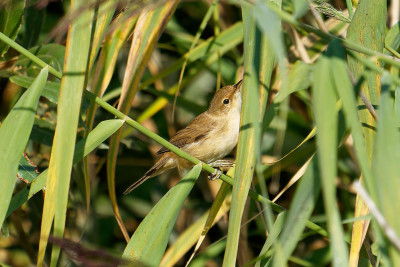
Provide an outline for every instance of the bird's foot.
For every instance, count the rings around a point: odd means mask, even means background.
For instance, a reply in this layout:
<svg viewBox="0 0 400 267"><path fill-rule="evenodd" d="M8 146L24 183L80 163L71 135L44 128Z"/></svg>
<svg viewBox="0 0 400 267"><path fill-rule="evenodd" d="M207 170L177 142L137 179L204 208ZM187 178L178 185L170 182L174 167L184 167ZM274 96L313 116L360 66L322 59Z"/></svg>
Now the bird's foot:
<svg viewBox="0 0 400 267"><path fill-rule="evenodd" d="M217 169L214 171L215 172L208 175L208 179L212 181L219 179L222 174L222 171L218 169Z"/></svg>

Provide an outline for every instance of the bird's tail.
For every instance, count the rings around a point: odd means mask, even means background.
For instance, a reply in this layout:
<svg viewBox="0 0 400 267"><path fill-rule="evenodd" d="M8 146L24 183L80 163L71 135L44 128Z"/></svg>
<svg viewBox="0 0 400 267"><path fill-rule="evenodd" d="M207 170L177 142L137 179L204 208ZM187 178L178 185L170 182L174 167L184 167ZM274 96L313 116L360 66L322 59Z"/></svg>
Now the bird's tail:
<svg viewBox="0 0 400 267"><path fill-rule="evenodd" d="M163 168L168 159L168 157L162 157L156 162L154 166L147 171L142 177L130 186L124 191L124 195L128 194L139 186L147 180L165 171L166 169Z"/></svg>

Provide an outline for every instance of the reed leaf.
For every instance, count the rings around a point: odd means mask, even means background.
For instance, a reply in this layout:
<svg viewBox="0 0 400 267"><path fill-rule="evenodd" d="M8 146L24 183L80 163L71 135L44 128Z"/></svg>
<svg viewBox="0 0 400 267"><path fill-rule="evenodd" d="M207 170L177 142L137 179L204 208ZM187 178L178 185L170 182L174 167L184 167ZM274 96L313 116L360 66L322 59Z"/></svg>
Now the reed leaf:
<svg viewBox="0 0 400 267"><path fill-rule="evenodd" d="M80 161L84 157L86 156L97 147L113 134L124 124L124 120L116 119L102 121L95 127L85 138L80 141L75 145L73 161L74 164ZM37 177L31 184L29 188L26 187L16 194L13 197L11 201L7 212L7 216L15 210L41 190L43 190L46 185L48 170L48 168L42 172Z"/></svg>
<svg viewBox="0 0 400 267"><path fill-rule="evenodd" d="M110 23L116 8L116 3L113 1L105 1L98 6L96 21L90 53L88 71L91 72L93 77L90 86L92 90L91 91L97 96L102 97L111 80L115 67L117 56L131 31L136 20L135 16L125 20L123 24L119 21L126 18L120 14L114 22L113 25L123 25L122 27L117 27L112 33L108 32L110 27L108 27ZM87 211L89 211L90 205L90 185L89 178L91 174L87 157L83 162ZM87 111L86 125L89 130L92 129L96 111L97 109L97 105L91 105ZM96 66L93 66L97 55L101 47L102 47ZM122 13L123 15L130 10Z"/></svg>
<svg viewBox="0 0 400 267"><path fill-rule="evenodd" d="M0 9L0 32L8 36L10 39L15 40L21 26L24 9L26 4L26 0L17 0L13 1L4 1L6 2L1 4L3 5ZM9 48L9 44L4 43L0 43L0 57L4 60L5 55Z"/></svg>
<svg viewBox="0 0 400 267"><path fill-rule="evenodd" d="M279 213L277 217L266 241L264 244L262 249L258 257L257 257L247 264L248 265L255 263L255 267L265 266L269 266L272 263L271 258L273 244L278 238L284 226L284 223L287 217L287 213L288 212L284 211Z"/></svg>
<svg viewBox="0 0 400 267"><path fill-rule="evenodd" d="M139 16L135 29L135 33L132 42L127 65L123 82L121 96L118 105L118 109L124 113L128 113L130 109L132 101L138 89L138 86L152 52L158 39L166 24L170 18L177 5L177 1L173 0L169 0L165 3L157 7L146 7ZM130 240L121 218L118 207L115 191L115 174L116 162L122 131L121 129L110 139L110 148L108 153L107 168L107 179L110 199L112 203L115 216L126 241Z"/></svg>
<svg viewBox="0 0 400 267"><path fill-rule="evenodd" d="M388 49L390 48L392 50L388 51L385 51L385 54L389 54L392 53L398 49L400 45L400 20L399 22L392 26L388 32L387 33L385 39L385 48ZM398 58L399 56L399 54L395 52L395 54Z"/></svg>
<svg viewBox="0 0 400 267"><path fill-rule="evenodd" d="M373 171L374 177L379 177L379 179L375 179L374 182L376 193L375 202L379 210L382 214L388 225L393 228L398 237L400 234L400 224L397 218L397 214L399 207L398 197L398 193L396 189L399 185L398 173L400 168L398 163L400 159L400 142L396 119L394 112L392 93L394 88L389 75L384 74L381 81L382 85L382 91L380 105L380 109L378 114L379 118L377 125L377 134L375 142L375 148L373 162ZM382 243L383 238L378 241L383 253L388 252L390 262L389 264L393 266L400 264L400 253L387 239ZM376 231L378 235L380 231Z"/></svg>
<svg viewBox="0 0 400 267"><path fill-rule="evenodd" d="M234 176L239 178L234 180L232 195L232 204L229 221L227 244L225 252L223 266L233 266L236 262L241 222L245 204L254 172L256 160L256 148L261 140L257 139L257 130L260 130L259 117L260 108L259 105L259 78L258 74L259 66L259 62L254 63L254 59L260 57L259 44L256 40L260 36L260 32L255 28L255 18L252 16L253 8L243 5L242 8L244 24L244 70L242 92L242 104L240 133L237 154L240 155L237 159L237 163Z"/></svg>
<svg viewBox="0 0 400 267"><path fill-rule="evenodd" d="M178 239L168 248L159 266L171 267L176 265L180 260L190 249L194 245L198 242L204 231L211 214L211 210L208 210L198 219L192 224L186 228L184 232L180 234ZM220 207L216 216L213 221L213 225L222 219L226 215L230 208L231 197L226 197L224 203ZM226 186L222 189L225 191ZM213 207L214 206L218 205L213 203ZM195 261L197 257L192 260ZM223 185L227 185L226 183ZM223 193L220 194L223 195Z"/></svg>
<svg viewBox="0 0 400 267"><path fill-rule="evenodd" d="M324 203L327 219L328 230L331 237L331 249L333 257L333 266L346 266L348 263L348 254L344 240L344 236L338 207L336 200L336 189L334 181L336 176L337 148L337 135L338 121L336 109L336 94L330 68L331 63L329 49L327 55L321 55L314 69L313 84L313 91L314 113L317 129L317 152Z"/></svg>
<svg viewBox="0 0 400 267"><path fill-rule="evenodd" d="M163 197L141 223L133 235L124 251L123 255L132 260L134 265L151 266L159 266L167 245L171 231L172 231L174 224L186 198L193 187L201 171L201 164L196 164L189 173Z"/></svg>
<svg viewBox="0 0 400 267"><path fill-rule="evenodd" d="M61 238L64 233L69 186L70 180L78 119L86 74L86 68L88 59L91 31L91 21L93 14L92 9L88 9L73 21L69 31L66 52L66 56L64 70L64 75L61 81L60 93L57 114L57 125L54 138L52 151L50 160L42 218L42 225L39 246L39 251L37 265L43 266L44 256L51 227L54 219L54 236ZM51 261L51 266L55 266L58 260L60 249L53 246ZM80 0L71 1L72 11L80 9L87 1Z"/></svg>
<svg viewBox="0 0 400 267"><path fill-rule="evenodd" d="M89 71L92 70L94 62L102 45L102 43L108 29L108 27L113 17L116 7L116 2L109 0L101 2L97 8L96 13L95 25L94 30L93 37L90 54L89 59L89 68L88 66Z"/></svg>
<svg viewBox="0 0 400 267"><path fill-rule="evenodd" d="M227 183L222 183L220 188L211 208L206 222L205 222L203 230L199 239L189 260L187 261L186 266L188 266L196 253L199 249L205 238L208 232L214 223L216 218L220 212L222 205L225 201L230 191L230 187ZM226 175L233 176L234 172L234 168L231 168Z"/></svg>
<svg viewBox="0 0 400 267"><path fill-rule="evenodd" d="M29 89L24 93L3 122L0 128L0 168L2 175L2 185L0 189L0 199L2 204L0 208L0 229L3 224L11 199L14 188L19 162L23 153L31 132L38 103L41 94L48 76L48 68L44 68Z"/></svg>
<svg viewBox="0 0 400 267"><path fill-rule="evenodd" d="M314 157L309 161L309 165L300 182L297 188L289 210L288 211L282 232L279 237L280 244L282 244L282 248L285 259L285 261L288 261L296 246L300 239L305 227L307 219L310 217L313 211L318 197L320 193L321 186L318 177L318 159ZM274 261L274 266L279 266L279 261Z"/></svg>
<svg viewBox="0 0 400 267"><path fill-rule="evenodd" d="M349 27L347 35L347 39L355 43L360 44L367 48L383 53L386 25L386 1L362 1L357 7ZM379 81L380 77L379 74L367 71L362 63L351 58L349 60L349 67L357 81L361 76L367 81L361 85L361 89L365 94L367 98L372 105L377 105L379 102L379 93L381 89ZM351 266L357 266L360 248L366 232L364 228L368 228L369 221L363 221L354 223L352 238L350 260ZM362 109L358 111L362 125L368 125L371 127L363 127L363 131L366 142L367 152L368 157L371 161L373 150L373 145L375 137L375 131L371 129L375 126L375 120L366 109ZM356 204L356 217L367 215L367 210L364 203L359 199ZM372 7L375 11L369 16L367 15ZM359 105L364 104L359 101ZM378 61L374 62L379 65Z"/></svg>
<svg viewBox="0 0 400 267"><path fill-rule="evenodd" d="M60 83L56 82L47 81L44 87L42 92L42 96L46 98L50 101L54 103L58 103L58 97L60 85ZM35 79L34 78L20 75L10 76L10 81L22 87L27 88L31 86Z"/></svg>

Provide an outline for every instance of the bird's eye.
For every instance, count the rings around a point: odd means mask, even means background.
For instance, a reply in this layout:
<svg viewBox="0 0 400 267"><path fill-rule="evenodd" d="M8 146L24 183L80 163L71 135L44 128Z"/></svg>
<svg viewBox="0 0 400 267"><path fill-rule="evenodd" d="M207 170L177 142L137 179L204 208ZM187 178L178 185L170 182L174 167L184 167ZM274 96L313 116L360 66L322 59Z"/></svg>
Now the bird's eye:
<svg viewBox="0 0 400 267"><path fill-rule="evenodd" d="M229 105L229 99L224 99L223 102L223 104L227 105L228 103Z"/></svg>

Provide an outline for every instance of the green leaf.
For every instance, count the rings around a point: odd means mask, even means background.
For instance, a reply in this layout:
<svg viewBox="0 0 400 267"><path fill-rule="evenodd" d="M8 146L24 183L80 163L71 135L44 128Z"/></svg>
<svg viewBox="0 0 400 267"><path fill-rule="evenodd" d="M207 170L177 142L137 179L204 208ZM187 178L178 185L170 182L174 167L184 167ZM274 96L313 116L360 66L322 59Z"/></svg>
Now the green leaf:
<svg viewBox="0 0 400 267"><path fill-rule="evenodd" d="M397 86L395 90L395 103L394 105L396 118L397 120L397 125L400 126L400 86Z"/></svg>
<svg viewBox="0 0 400 267"><path fill-rule="evenodd" d="M53 103L57 103L58 101L58 96L60 87L60 83L59 82L55 82L47 81L44 88L42 92L42 96L43 96ZM34 79L35 78L20 75L10 76L11 83L12 82L22 87L27 88L33 83Z"/></svg>
<svg viewBox="0 0 400 267"><path fill-rule="evenodd" d="M34 163L29 160L28 156L24 153L19 163L17 175L19 179L28 184L35 180L38 176L39 174L37 171L37 167Z"/></svg>
<svg viewBox="0 0 400 267"><path fill-rule="evenodd" d="M386 32L387 10L387 0L362 0L358 5L347 31L347 40L362 47L382 53L383 51ZM362 62L351 57L348 58L348 67L356 80L362 79L366 81L361 84L360 90L364 93L368 100L373 106L377 106L379 102L381 88L380 87L380 75L368 69ZM376 132L375 130L376 122L374 118L366 108L358 109L359 119L362 126L363 133L365 140L366 156L370 161L373 156L374 144ZM357 264L358 260L358 253L352 253L360 251L364 234L363 228L368 224L358 223L361 227L354 231L352 237L350 255L351 261ZM361 210L366 210L362 206L364 205L362 201L358 201L355 208L356 216L361 215ZM376 60L372 63L375 67L380 65L379 61ZM362 107L365 104L359 99L357 104ZM360 54L359 57L366 57L366 55ZM366 179L367 184L371 179ZM359 143L357 149L361 148ZM357 152L359 157L361 152Z"/></svg>
<svg viewBox="0 0 400 267"><path fill-rule="evenodd" d="M392 27L388 32L385 38L385 46L391 47L392 49L397 51L400 45L400 21L393 25Z"/></svg>
<svg viewBox="0 0 400 267"><path fill-rule="evenodd" d="M348 263L348 253L344 237L338 206L336 200L336 191L335 182L337 167L337 150L338 118L336 108L336 96L334 86L334 82L331 75L331 61L329 57L324 54L320 56L314 69L313 82L313 93L314 113L317 130L317 149L324 203L325 210L327 217L328 230L331 238L331 247L333 258L333 266L346 266Z"/></svg>
<svg viewBox="0 0 400 267"><path fill-rule="evenodd" d="M283 101L286 97L295 92L301 90L308 88L311 84L310 75L312 68L307 64L302 61L297 61L293 66L289 73L288 80L288 85L280 90L274 99L274 103L279 103Z"/></svg>
<svg viewBox="0 0 400 267"><path fill-rule="evenodd" d="M264 88L261 89L265 97L261 97L259 88L259 78L260 69L266 67L265 56L261 50L261 32L255 27L256 21L254 14L256 8L243 3L242 8L244 30L244 63L242 93L241 127L237 151L237 163L234 177L241 177L234 180L232 195L232 205L230 215L226 250L225 250L223 266L233 266L236 261L238 250L238 243L244 206L248 195L255 168L257 157L257 151L260 146L261 139L260 108L265 106L266 98ZM269 80L263 75L262 80ZM272 227L272 220L267 224ZM267 216L267 219L273 219Z"/></svg>
<svg viewBox="0 0 400 267"><path fill-rule="evenodd" d="M124 124L124 120L116 119L101 121L88 135L88 136L80 141L75 145L74 158L73 162L74 164L80 161L84 157L86 156L97 147L118 130ZM32 182L29 188L27 187L23 189L15 195L12 199L7 212L7 217L12 212L18 208L24 203L28 200L34 195L45 187L47 179L48 168L46 169Z"/></svg>
<svg viewBox="0 0 400 267"><path fill-rule="evenodd" d="M283 230L279 238L284 254L285 260L287 261L293 252L300 240L307 221L314 209L318 197L320 193L320 182L316 173L318 171L317 166L318 163L316 158L312 158L310 163L297 188L285 221Z"/></svg>
<svg viewBox="0 0 400 267"><path fill-rule="evenodd" d="M129 113L133 99L139 89L139 84L152 54L159 37L164 30L166 25L176 8L178 3L173 0L166 0L163 5L154 6L150 9L142 10L136 24L127 62L124 79L123 78L121 97L118 103L118 110L125 114ZM115 172L119 146L122 135L122 129L111 137L107 160L107 180L110 199L116 219L123 234L126 240L129 241L129 236L122 221L117 203L115 191Z"/></svg>
<svg viewBox="0 0 400 267"><path fill-rule="evenodd" d="M300 18L307 13L309 9L308 5L307 0L295 0L293 1L294 7L294 14L293 14L295 18Z"/></svg>
<svg viewBox="0 0 400 267"><path fill-rule="evenodd" d="M93 77L89 85L93 94L99 97L102 97L107 88L113 76L119 52L125 42L132 31L137 19L137 15L133 16L128 15L133 13L130 11L136 7L134 5L118 16L108 28L115 10L116 6L115 1L106 1L101 3L97 11L98 12L96 22L92 43L92 47L89 58L89 72L93 72ZM89 210L90 206L90 188L89 184L90 170L87 158L84 158L83 167L85 188L87 209ZM86 127L89 131L93 127L96 111L98 107L97 105L91 105L88 109L86 115ZM110 34L109 30L110 28L115 28ZM101 52L97 58L97 55L101 47Z"/></svg>
<svg viewBox="0 0 400 267"><path fill-rule="evenodd" d="M133 235L124 251L123 255L133 260L134 264L145 266L159 266L159 264L165 251L171 233L178 215L186 198L193 187L202 169L201 163L192 168L192 170L159 201L141 223Z"/></svg>
<svg viewBox="0 0 400 267"><path fill-rule="evenodd" d="M159 266L175 266L188 251L192 249L193 245L196 245L191 255L194 256L200 247L210 228L226 215L230 208L230 204L231 200L229 192L231 191L231 186L226 183L222 183L220 188L211 208L204 213L200 218L198 218L180 234L178 238L168 248ZM187 261L192 267L192 265L200 255L197 255L191 263ZM223 203L220 203L222 199ZM230 169L229 171L234 170Z"/></svg>
<svg viewBox="0 0 400 267"><path fill-rule="evenodd" d="M58 97L60 89L61 83L57 81L53 82L51 81L47 81L41 95L50 101L56 104L58 103ZM30 77L20 75L10 76L10 80L14 83L22 87L27 88L33 83L34 79ZM82 99L81 110L85 110L90 106L90 102L89 98L85 95L83 95L83 101Z"/></svg>
<svg viewBox="0 0 400 267"><path fill-rule="evenodd" d="M362 177L368 186L372 195L376 195L373 183L374 177L373 177L367 152L365 138L363 133L362 126L358 113L358 106L356 98L356 93L350 80L348 70L348 66L346 63L346 57L344 49L338 41L333 41L331 52L332 52L332 73L336 89L341 100L347 126L350 130L354 144L355 153L362 173ZM363 238L365 226L369 224L368 220L364 221L355 221L353 225L350 255L350 265L353 266L358 262L359 254L362 242L359 241ZM364 204L361 198L357 198L355 206L355 216L361 216L367 212Z"/></svg>
<svg viewBox="0 0 400 267"><path fill-rule="evenodd" d="M90 8L84 8L82 12L73 20L68 32L64 71L61 84L57 114L57 123L49 165L48 177L46 187L46 191L42 216L42 221L37 265L42 267L48 239L54 217L54 236L61 238L64 234L68 196L71 174L78 122L85 82L87 64L88 60L91 35L91 24L94 11ZM80 10L89 2L85 0L76 0L71 2L71 13ZM51 261L51 266L55 266L59 257L60 247L53 246Z"/></svg>
<svg viewBox="0 0 400 267"><path fill-rule="evenodd" d="M93 35L92 46L89 59L89 71L91 71L94 62L102 45L103 40L109 25L113 17L116 7L117 2L111 0L107 0L100 3L97 12L95 31Z"/></svg>
<svg viewBox="0 0 400 267"><path fill-rule="evenodd" d="M0 211L0 229L3 224L4 219L10 202L16 178L19 163L29 137L34 121L37 105L46 80L48 75L48 68L44 68L30 88L24 93L8 115L0 128L0 172L2 176L2 184L0 188Z"/></svg>
<svg viewBox="0 0 400 267"><path fill-rule="evenodd" d="M285 221L287 217L287 211L282 211L284 212L279 213L271 231L270 232L266 241L264 244L262 249L258 257L253 260L258 262L255 265L255 267L265 266L270 263L269 260L270 260L268 257L271 255L271 249L275 241L276 241L284 226ZM269 259L265 260L267 257Z"/></svg>
<svg viewBox="0 0 400 267"><path fill-rule="evenodd" d="M211 207L206 221L203 229L190 258L187 263L187 265L189 264L191 260L197 252L198 251L208 232L212 226L215 222L215 220L219 212L224 209L221 208L223 203L225 202L228 195L231 191L231 186L228 184L223 182L213 202L212 207ZM227 175L232 176L234 173L234 167L229 169Z"/></svg>
<svg viewBox="0 0 400 267"><path fill-rule="evenodd" d="M358 5L348 29L347 34L347 39L355 43L379 52L383 51L386 28L387 0L362 0ZM363 83L361 90L363 90L368 99L372 105L379 105L379 99L380 88L379 79L379 74L366 70L365 66L360 62L350 57L349 60L349 68L357 80L362 76L366 79L367 83ZM363 129L366 141L368 156L372 159L373 144L375 137L375 132L372 130L375 126L375 121L366 108L359 111L360 119L364 126ZM379 64L377 60L375 64ZM364 105L360 101L359 104Z"/></svg>
<svg viewBox="0 0 400 267"><path fill-rule="evenodd" d="M387 222L395 231L398 237L400 234L400 222L398 219L398 212L400 209L400 201L398 189L400 186L399 172L400 174L400 134L397 126L393 103L391 88L392 84L389 74L382 75L382 90L380 108L378 114L377 133L375 145L375 151L373 161L373 171L374 177L380 178L374 180L377 193L377 198L375 200L379 210L383 215ZM400 255L395 247L386 242L386 244L379 244L385 246L388 251L392 266L399 266L400 262Z"/></svg>
<svg viewBox="0 0 400 267"><path fill-rule="evenodd" d="M286 57L285 45L284 45L282 33L281 28L281 21L277 14L270 9L268 5L275 5L274 1L267 1L271 3L266 4L266 1L258 0L254 9L253 10L254 14L254 18L256 19L258 27L268 36L268 39L275 53L278 62L280 67L284 69L284 61ZM280 2L279 0L275 2Z"/></svg>
<svg viewBox="0 0 400 267"><path fill-rule="evenodd" d="M25 0L14 0L10 1L6 1L0 8L0 32L8 36L10 39L15 40L16 38L22 22L22 17L25 6ZM3 60L5 55L10 46L0 41L0 55Z"/></svg>
<svg viewBox="0 0 400 267"><path fill-rule="evenodd" d="M62 72L63 66L64 65L65 47L58 44L51 43L31 48L28 51L52 67L57 71ZM31 60L23 55L21 55L16 62L15 65L23 68L27 68L33 72L37 67L33 65ZM30 73L28 73L28 76L31 76Z"/></svg>
<svg viewBox="0 0 400 267"><path fill-rule="evenodd" d="M342 101L342 105L347 127L350 129L354 143L355 152L363 175L367 183L371 188L373 178L365 143L365 139L362 130L362 125L358 113L356 93L350 80L348 72L348 67L346 63L346 55L343 46L337 41L333 41L332 43L330 52L332 56L331 59L332 64L331 73L333 77L337 93Z"/></svg>
<svg viewBox="0 0 400 267"><path fill-rule="evenodd" d="M44 24L46 20L46 8L39 8L35 5L30 4L27 8L25 8L24 31L23 46L26 48L30 48L37 45L38 41L43 29Z"/></svg>

